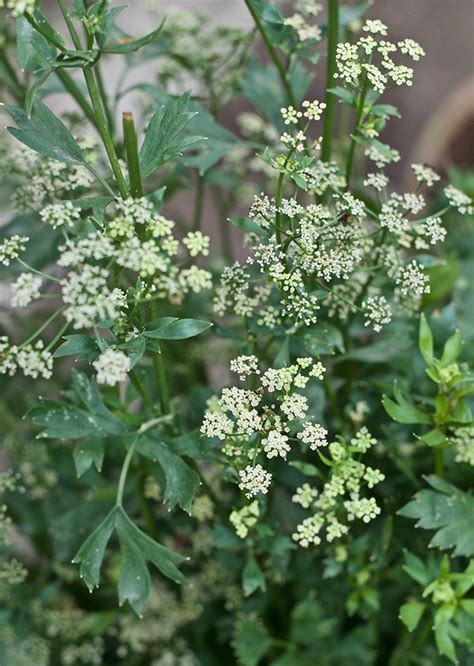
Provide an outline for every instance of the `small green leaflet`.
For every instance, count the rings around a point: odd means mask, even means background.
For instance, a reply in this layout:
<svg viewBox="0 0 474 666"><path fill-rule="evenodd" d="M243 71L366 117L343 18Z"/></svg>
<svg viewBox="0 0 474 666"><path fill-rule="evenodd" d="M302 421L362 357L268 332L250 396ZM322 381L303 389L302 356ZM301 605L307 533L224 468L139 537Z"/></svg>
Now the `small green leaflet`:
<svg viewBox="0 0 474 666"><path fill-rule="evenodd" d="M99 473L101 471L105 452L104 451L104 444L102 439L92 439L81 442L74 447L73 456L77 475L80 477L94 465Z"/></svg>
<svg viewBox="0 0 474 666"><path fill-rule="evenodd" d="M151 175L164 164L177 156L186 148L194 143L198 137L179 138L180 134L196 113L188 112L188 107L190 96L190 90L183 95L161 107L152 117L146 130L145 137L140 150L140 162L142 177L145 178Z"/></svg>
<svg viewBox="0 0 474 666"><path fill-rule="evenodd" d="M268 234L266 230L262 228L263 227L253 220L247 217L241 217L233 218L229 218L228 221L234 226L242 231L249 233L253 233L259 236L266 238Z"/></svg>
<svg viewBox="0 0 474 666"><path fill-rule="evenodd" d="M403 395L399 387L395 383L394 388L394 393L395 401L385 395L383 398L382 403L386 411L393 420L403 424L425 424L430 425L432 421L429 415L424 412L408 401Z"/></svg>
<svg viewBox="0 0 474 666"><path fill-rule="evenodd" d="M159 463L163 471L165 482L164 502L171 509L178 505L185 511L190 514L194 497L201 484L200 478L197 472L184 462L182 458L171 450L162 440L158 431L155 437L152 433L140 437L137 446L137 452Z"/></svg>
<svg viewBox="0 0 474 666"><path fill-rule="evenodd" d="M48 400L40 400L39 404L27 412L27 418L37 425L43 428L38 437L68 440L79 439L85 437L100 437L126 434L127 430L124 424L107 409L101 397L94 380L90 380L82 373L73 370L73 389L79 403L83 403L83 408L75 404L64 403Z"/></svg>
<svg viewBox="0 0 474 666"><path fill-rule="evenodd" d="M145 337L154 339L175 340L187 339L198 335L211 327L212 323L200 320L190 319L179 319L172 317L162 317L147 324L147 329L143 334Z"/></svg>
<svg viewBox="0 0 474 666"><path fill-rule="evenodd" d="M413 632L416 627L417 627L420 620L426 607L426 604L419 602L411 602L405 604L401 606L399 616L400 620L404 623L407 628L409 632Z"/></svg>
<svg viewBox="0 0 474 666"><path fill-rule="evenodd" d="M250 555L247 561L242 572L242 586L245 597L248 597L258 590L265 593L266 587L266 582L265 577L254 556Z"/></svg>
<svg viewBox="0 0 474 666"><path fill-rule="evenodd" d="M16 123L19 128L7 127L8 131L21 142L42 155L66 163L79 163L87 166L84 154L70 132L60 119L55 116L50 109L37 99L33 106L33 113L31 118L20 108L10 105L4 105L5 109Z"/></svg>
<svg viewBox="0 0 474 666"><path fill-rule="evenodd" d="M429 545L438 547L444 550L453 549L454 556L474 556L474 533L472 529L472 518L474 514L474 498L472 494L462 491L437 476L430 476L425 479L433 489L423 489L407 504L398 512L402 516L418 520L416 526L425 529L437 530Z"/></svg>
<svg viewBox="0 0 474 666"><path fill-rule="evenodd" d="M99 586L100 578L100 572L107 544L115 531L119 540L121 555L120 573L118 585L119 600L120 606L127 600L138 615L142 613L149 594L150 584L150 576L146 563L150 562L165 576L178 583L185 583L185 576L177 569L176 565L182 563L186 558L180 554L176 553L156 542L141 531L130 519L121 506L117 505L87 539L81 547L72 562L80 565L80 574L86 585L90 591Z"/></svg>
<svg viewBox="0 0 474 666"><path fill-rule="evenodd" d="M433 364L434 355L433 354L434 345L433 344L433 338L432 333L425 315L422 313L420 318L419 337L419 349L427 365L430 366Z"/></svg>
<svg viewBox="0 0 474 666"><path fill-rule="evenodd" d="M70 335L64 336L65 342L53 353L53 358L59 358L69 356L73 356L80 361L92 362L99 356L100 350L94 338L81 334L74 334Z"/></svg>
<svg viewBox="0 0 474 666"><path fill-rule="evenodd" d="M232 643L233 648L239 662L244 666L257 666L262 658L270 649L273 645L273 640L264 625L255 616L248 616L243 618L239 621Z"/></svg>

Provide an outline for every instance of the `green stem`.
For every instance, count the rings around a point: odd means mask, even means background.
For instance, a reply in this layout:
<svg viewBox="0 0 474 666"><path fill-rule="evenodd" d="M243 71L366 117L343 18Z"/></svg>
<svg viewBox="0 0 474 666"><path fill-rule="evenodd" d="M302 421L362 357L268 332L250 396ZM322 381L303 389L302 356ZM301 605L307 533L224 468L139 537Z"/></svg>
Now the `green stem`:
<svg viewBox="0 0 474 666"><path fill-rule="evenodd" d="M69 322L66 322L60 329L54 337L46 347L46 351L48 351L53 348L56 344L61 338L66 331L69 326Z"/></svg>
<svg viewBox="0 0 474 666"><path fill-rule="evenodd" d="M153 352L153 364L155 373L159 388L160 396L160 403L163 416L171 413L171 404L170 393L166 375L166 373L163 356L160 344L160 352ZM157 305L155 301L149 305L150 316L152 320L158 318Z"/></svg>
<svg viewBox="0 0 474 666"><path fill-rule="evenodd" d="M334 132L337 98L330 91L334 83L334 76L336 72L336 52L338 40L339 26L339 0L328 0L328 36L327 59L326 82L326 107L324 121L324 128L321 155L322 162L329 162L331 155L331 145Z"/></svg>
<svg viewBox="0 0 474 666"><path fill-rule="evenodd" d="M129 377L133 385L142 399L151 409L155 410L155 405L153 401L146 390L138 376L134 370L129 371Z"/></svg>
<svg viewBox="0 0 474 666"><path fill-rule="evenodd" d="M276 229L275 228L276 239L278 243L281 243L281 215L279 211L280 206L282 198L283 191L284 177L285 173L280 172L277 185L276 198L276 213L275 217Z"/></svg>
<svg viewBox="0 0 474 666"><path fill-rule="evenodd" d="M436 476L441 477L443 477L444 473L444 463L443 450L435 447L434 451L435 467L435 472Z"/></svg>
<svg viewBox="0 0 474 666"><path fill-rule="evenodd" d="M198 175L196 186L195 204L194 211L193 230L197 231L201 229L202 214L203 210L204 191L205 187L204 184L204 180L202 176Z"/></svg>
<svg viewBox="0 0 474 666"><path fill-rule="evenodd" d="M6 49L0 49L0 59L4 67L7 74L11 80L12 85L11 88L12 92L18 101L22 101L24 99L26 90L18 78L17 74L9 59L7 54Z"/></svg>
<svg viewBox="0 0 474 666"><path fill-rule="evenodd" d="M96 72L97 82L99 90L103 104L108 123L112 136L114 136L115 130L115 123L114 116L112 112L109 104L108 97L103 78L99 62L96 65Z"/></svg>
<svg viewBox="0 0 474 666"><path fill-rule="evenodd" d="M287 77L285 67L279 58L275 49L258 15L251 4L249 0L244 0L247 7L262 38L268 52L277 70L282 83L286 91L290 104L295 108L297 108L296 101L290 84Z"/></svg>
<svg viewBox="0 0 474 666"><path fill-rule="evenodd" d="M55 282L59 284L61 283L61 280L53 276L47 274L31 266L22 259L19 257L17 257L17 261L24 267L28 270L42 277L47 280Z"/></svg>
<svg viewBox="0 0 474 666"><path fill-rule="evenodd" d="M84 69L83 71L96 120L97 127L102 139L119 190L122 198L127 198L129 193L126 182L124 177L107 123L106 117L101 103L100 96L92 69Z"/></svg>
<svg viewBox="0 0 474 666"><path fill-rule="evenodd" d="M367 83L364 81L359 97L359 101L357 109L351 141L346 168L346 173L345 177L346 181L346 189L349 189L352 174L356 143L355 138L359 129L361 120L363 115L365 101L367 90Z"/></svg>
<svg viewBox="0 0 474 666"><path fill-rule="evenodd" d="M26 19L38 33L40 33L47 41L53 45L62 52L67 51L67 49L64 43L57 40L54 35L49 32L43 30L42 28L29 13L25 13L24 15Z"/></svg>
<svg viewBox="0 0 474 666"><path fill-rule="evenodd" d="M60 68L55 72L58 77L65 88L73 98L84 113L88 120L96 126L96 119L92 108L83 94L71 76L67 72Z"/></svg>
<svg viewBox="0 0 474 666"><path fill-rule="evenodd" d="M95 124L103 142L116 182L122 198L127 198L128 194L128 190L109 129L106 116L102 104L99 90L94 73L93 69L84 67L83 72L90 98L95 119ZM59 6L76 49L82 50L82 46L80 38L70 17L65 4L65 0L58 0Z"/></svg>
<svg viewBox="0 0 474 666"><path fill-rule="evenodd" d="M128 168L129 172L130 190L132 197L139 198L143 196L138 147L137 138L133 116L131 112L123 112L123 127L124 143Z"/></svg>
<svg viewBox="0 0 474 666"><path fill-rule="evenodd" d="M63 313L66 308L67 307L63 306L49 317L35 332L35 333L22 343L21 342L20 348L29 344L42 334L42 333L58 316Z"/></svg>
<svg viewBox="0 0 474 666"><path fill-rule="evenodd" d="M134 454L135 448L138 441L139 437L136 437L130 447L124 460L120 475L117 492L116 501L116 507L122 507L123 497L125 486L126 481L131 461Z"/></svg>

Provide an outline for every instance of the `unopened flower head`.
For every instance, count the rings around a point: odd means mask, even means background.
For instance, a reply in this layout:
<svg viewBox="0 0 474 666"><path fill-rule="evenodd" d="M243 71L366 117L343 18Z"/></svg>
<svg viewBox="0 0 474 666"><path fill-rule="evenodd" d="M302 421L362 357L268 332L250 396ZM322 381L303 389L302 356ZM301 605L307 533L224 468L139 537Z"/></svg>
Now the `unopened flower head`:
<svg viewBox="0 0 474 666"><path fill-rule="evenodd" d="M54 230L61 226L72 227L76 220L80 219L80 210L73 205L69 200L65 202L60 202L48 205L39 212L40 216L43 222L48 223Z"/></svg>

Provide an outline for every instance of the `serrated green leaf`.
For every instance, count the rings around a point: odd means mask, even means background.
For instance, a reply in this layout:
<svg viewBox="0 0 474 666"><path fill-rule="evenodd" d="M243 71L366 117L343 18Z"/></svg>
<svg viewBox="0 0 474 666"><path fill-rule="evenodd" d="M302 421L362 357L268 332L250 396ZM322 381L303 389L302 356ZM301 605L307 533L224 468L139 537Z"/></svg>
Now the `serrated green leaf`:
<svg viewBox="0 0 474 666"><path fill-rule="evenodd" d="M42 155L66 163L78 163L87 165L83 152L67 128L58 117L54 115L51 110L40 101L36 100L33 107L33 113L31 118L20 108L10 105L4 105L5 109L16 123L19 128L7 127L8 131L21 142Z"/></svg>
<svg viewBox="0 0 474 666"><path fill-rule="evenodd" d="M85 361L90 363L96 359L100 354L100 350L95 339L89 336L81 334L74 334L70 335L64 336L65 342L53 353L53 358L60 358L68 356L75 356L78 361Z"/></svg>
<svg viewBox="0 0 474 666"><path fill-rule="evenodd" d="M73 456L76 470L78 477L82 476L94 464L98 472L101 472L105 451L104 450L104 444L102 439L90 439L76 445L73 451Z"/></svg>
<svg viewBox="0 0 474 666"><path fill-rule="evenodd" d="M456 664L459 664L457 657L455 645L450 633L454 633L454 628L450 622L445 622L436 626L434 632L436 646L440 655L444 655L451 661Z"/></svg>
<svg viewBox="0 0 474 666"><path fill-rule="evenodd" d="M472 494L464 492L438 477L431 476L426 478L432 489L423 489L407 504L399 511L400 515L417 520L417 527L424 529L437 530L429 544L445 550L452 549L455 556L469 556L474 555L474 533L472 529L472 517L474 513L474 498Z"/></svg>
<svg viewBox="0 0 474 666"><path fill-rule="evenodd" d="M232 643L236 655L242 666L257 666L262 658L270 649L273 645L273 641L266 628L255 617L244 617L238 624Z"/></svg>
<svg viewBox="0 0 474 666"><path fill-rule="evenodd" d="M56 58L56 48L44 37L37 31L32 26L23 16L16 18L17 57L20 67L27 72L33 72L45 68L49 68L54 65Z"/></svg>
<svg viewBox="0 0 474 666"><path fill-rule="evenodd" d="M147 128L144 141L140 151L140 162L142 177L145 178L151 175L164 164L174 158L193 142L189 138L185 139L178 137L195 114L187 110L190 96L190 90L180 97L168 103L158 110L152 117Z"/></svg>
<svg viewBox="0 0 474 666"><path fill-rule="evenodd" d="M266 582L265 577L254 556L252 554L247 560L242 572L242 585L244 596L248 597L258 590L265 593L266 587Z"/></svg>
<svg viewBox="0 0 474 666"><path fill-rule="evenodd" d="M121 508L117 510L117 524L133 543L134 541L140 549L144 558L152 562L157 569L165 576L176 582L181 584L186 582L184 575L177 569L176 564L179 564L186 560L187 558L163 546L149 537L144 533L133 523L125 512Z"/></svg>
<svg viewBox="0 0 474 666"><path fill-rule="evenodd" d="M192 503L195 495L200 485L200 478L197 472L187 465L181 457L177 455L163 442L159 440L159 435L154 439L152 435L141 437L136 448L141 454L146 456L159 463L163 471L165 479L164 503L171 509L178 505L187 513L191 513Z"/></svg>
<svg viewBox="0 0 474 666"><path fill-rule="evenodd" d="M106 547L110 539L115 528L117 511L115 507L85 541L73 559L73 563L80 563L80 575L87 587L91 591L99 585L100 573Z"/></svg>
<svg viewBox="0 0 474 666"><path fill-rule="evenodd" d="M89 411L89 413L101 434L112 435L124 434L126 431L124 424L108 410L103 401L94 378L89 379L84 373L72 370L72 380L74 389L78 397Z"/></svg>
<svg viewBox="0 0 474 666"><path fill-rule="evenodd" d="M164 317L153 321L147 325L147 329L143 334L145 337L154 339L177 340L187 339L198 335L211 327L212 323L200 320L190 319L180 319L169 317Z"/></svg>
<svg viewBox="0 0 474 666"><path fill-rule="evenodd" d="M64 440L75 439L92 436L98 434L98 429L97 425L88 412L72 405L49 400L41 400L39 404L29 410L26 415L27 419L31 420L34 424L43 428L38 437L43 438L51 438Z"/></svg>
<svg viewBox="0 0 474 666"><path fill-rule="evenodd" d="M134 540L121 517L120 512L117 517L117 523L116 527L119 539L121 555L120 566L120 572L118 584L119 605L123 605L127 600L136 613L140 615L143 611L147 599L149 595L151 581L150 574L141 550Z"/></svg>
<svg viewBox="0 0 474 666"><path fill-rule="evenodd" d="M426 607L426 604L419 602L411 602L405 604L401 606L399 616L400 620L404 623L407 628L410 633L417 627L420 620Z"/></svg>

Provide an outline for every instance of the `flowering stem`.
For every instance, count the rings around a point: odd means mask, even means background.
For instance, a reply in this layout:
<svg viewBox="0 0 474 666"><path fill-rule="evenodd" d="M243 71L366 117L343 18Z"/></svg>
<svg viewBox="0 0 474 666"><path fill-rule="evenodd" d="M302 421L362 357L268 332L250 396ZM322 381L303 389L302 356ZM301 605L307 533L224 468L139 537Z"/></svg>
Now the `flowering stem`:
<svg viewBox="0 0 474 666"><path fill-rule="evenodd" d="M349 189L352 174L355 151L356 144L356 140L355 138L359 129L363 114L366 95L368 89L366 80L364 82L359 97L359 101L357 109L353 132L351 137L351 141L346 168L346 189Z"/></svg>
<svg viewBox="0 0 474 666"><path fill-rule="evenodd" d="M121 471L117 490L116 503L116 507L122 507L123 497L125 485L131 461L134 454L135 448L139 438L138 435L134 440L129 448L122 467Z"/></svg>
<svg viewBox="0 0 474 666"><path fill-rule="evenodd" d="M71 76L61 68L54 71L64 87L74 99L90 122L92 122L96 127L96 119L92 108L83 94Z"/></svg>
<svg viewBox="0 0 474 666"><path fill-rule="evenodd" d="M41 335L41 334L59 315L63 313L66 308L67 307L63 306L51 315L35 332L35 333L22 343L20 346L21 347L28 345Z"/></svg>
<svg viewBox="0 0 474 666"><path fill-rule="evenodd" d="M123 128L124 142L130 181L130 192L133 198L139 198L143 196L143 192L141 178L137 138L133 116L131 112L123 112Z"/></svg>
<svg viewBox="0 0 474 666"><path fill-rule="evenodd" d="M326 107L324 119L324 126L321 156L322 161L329 162L331 155L331 146L334 130L337 98L329 91L333 86L336 69L336 53L338 40L339 26L339 0L328 0L328 36L327 59L326 82Z"/></svg>
<svg viewBox="0 0 474 666"><path fill-rule="evenodd" d="M19 257L17 257L17 261L24 267L28 270L50 281L53 281L59 284L62 281L55 277L54 277L34 268L27 263Z"/></svg>
<svg viewBox="0 0 474 666"><path fill-rule="evenodd" d="M56 344L61 338L69 326L69 322L65 322L58 332L46 347L46 351L48 351L53 348Z"/></svg>
<svg viewBox="0 0 474 666"><path fill-rule="evenodd" d="M247 7L263 40L269 54L278 72L280 78L288 97L290 103L295 109L297 106L296 101L290 84L288 80L285 68L278 56L274 47L260 19L251 4L249 0L244 0Z"/></svg>

